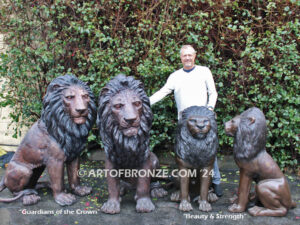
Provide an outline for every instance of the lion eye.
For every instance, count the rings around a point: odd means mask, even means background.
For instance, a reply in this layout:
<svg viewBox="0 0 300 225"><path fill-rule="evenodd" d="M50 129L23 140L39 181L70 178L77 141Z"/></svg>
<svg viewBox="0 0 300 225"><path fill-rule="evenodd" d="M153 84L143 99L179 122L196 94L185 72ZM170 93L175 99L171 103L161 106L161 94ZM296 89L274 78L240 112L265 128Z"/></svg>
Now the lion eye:
<svg viewBox="0 0 300 225"><path fill-rule="evenodd" d="M194 119L190 119L191 124L192 123L196 123L197 121Z"/></svg>
<svg viewBox="0 0 300 225"><path fill-rule="evenodd" d="M75 96L71 95L67 96L66 95L66 99L71 100L72 98L73 100Z"/></svg>
<svg viewBox="0 0 300 225"><path fill-rule="evenodd" d="M141 106L141 102L139 101L137 101L132 104L135 104L133 105L137 107Z"/></svg>
<svg viewBox="0 0 300 225"><path fill-rule="evenodd" d="M123 106L123 104L115 104L114 107L116 109L121 109Z"/></svg>
<svg viewBox="0 0 300 225"><path fill-rule="evenodd" d="M82 98L87 99L89 97L88 94L84 94L82 97Z"/></svg>

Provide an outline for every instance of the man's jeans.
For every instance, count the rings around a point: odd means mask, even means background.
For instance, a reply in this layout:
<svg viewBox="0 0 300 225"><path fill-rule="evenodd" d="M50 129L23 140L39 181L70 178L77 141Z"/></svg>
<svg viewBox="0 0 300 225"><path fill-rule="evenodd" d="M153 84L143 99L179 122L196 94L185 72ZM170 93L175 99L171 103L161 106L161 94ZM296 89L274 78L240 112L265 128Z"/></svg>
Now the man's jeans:
<svg viewBox="0 0 300 225"><path fill-rule="evenodd" d="M214 168L213 166L214 174L213 173L212 183L213 183L217 185L219 185L221 180L220 172L219 170L217 158L216 156L214 163Z"/></svg>

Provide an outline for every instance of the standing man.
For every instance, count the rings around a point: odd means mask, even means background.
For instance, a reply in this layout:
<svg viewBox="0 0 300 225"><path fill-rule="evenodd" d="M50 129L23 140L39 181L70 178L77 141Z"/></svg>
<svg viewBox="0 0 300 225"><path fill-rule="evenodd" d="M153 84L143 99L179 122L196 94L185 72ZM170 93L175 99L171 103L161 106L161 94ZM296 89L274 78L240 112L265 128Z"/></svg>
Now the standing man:
<svg viewBox="0 0 300 225"><path fill-rule="evenodd" d="M150 104L152 105L161 100L167 95L174 91L174 94L177 107L178 115L178 121L181 117L181 114L183 110L191 106L206 106L209 110L214 110L215 105L217 100L217 94L214 82L211 71L207 67L195 65L196 52L194 48L190 45L183 45L180 51L180 56L183 66L184 67L172 73L167 80L166 84L158 91L150 97ZM214 175L212 180L214 191L218 197L224 195L220 186L220 174L216 157L214 164Z"/></svg>

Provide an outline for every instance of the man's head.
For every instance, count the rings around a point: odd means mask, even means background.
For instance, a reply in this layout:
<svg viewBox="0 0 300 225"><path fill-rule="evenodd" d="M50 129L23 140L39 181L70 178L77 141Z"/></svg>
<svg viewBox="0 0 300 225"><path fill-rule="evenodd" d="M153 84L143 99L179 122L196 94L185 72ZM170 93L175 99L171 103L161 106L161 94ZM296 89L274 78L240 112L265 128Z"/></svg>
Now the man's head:
<svg viewBox="0 0 300 225"><path fill-rule="evenodd" d="M195 49L190 45L183 45L180 51L180 56L182 64L184 69L188 70L192 69L195 65L195 61L196 53Z"/></svg>

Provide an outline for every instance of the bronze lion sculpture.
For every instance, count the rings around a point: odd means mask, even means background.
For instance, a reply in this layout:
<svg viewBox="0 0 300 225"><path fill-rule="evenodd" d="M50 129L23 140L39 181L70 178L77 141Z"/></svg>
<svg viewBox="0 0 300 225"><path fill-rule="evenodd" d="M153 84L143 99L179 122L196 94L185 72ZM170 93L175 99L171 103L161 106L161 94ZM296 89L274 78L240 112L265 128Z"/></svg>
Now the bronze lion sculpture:
<svg viewBox="0 0 300 225"><path fill-rule="evenodd" d="M241 212L245 211L249 200L249 194L252 181L256 181L256 186L255 190L256 194L256 200L260 202L264 207L255 206L247 210L253 216L285 216L290 208L297 206L292 200L288 183L284 175L276 163L265 150L267 129L265 116L262 111L255 107L254 107L247 110L225 123L225 131L227 135L234 136L234 144L233 148L234 158L236 163L240 169L240 178L237 198L232 200L233 204L228 208L230 212Z"/></svg>
<svg viewBox="0 0 300 225"><path fill-rule="evenodd" d="M106 155L105 168L109 170L118 170L122 169L152 170L158 168L158 160L154 153L150 152L149 145L149 134L153 118L149 100L140 81L136 80L132 76L127 77L121 74L110 81L101 91L99 98L99 104L97 118L97 124L104 147ZM137 176L126 179L126 177L112 177L109 172L107 178L109 196L108 201L104 203L101 209L104 213L114 214L120 212L120 181L126 180L136 186L136 191L135 200L137 201L136 208L136 212L149 212L154 211L155 207L150 198L150 181L151 177L147 176Z"/></svg>
<svg viewBox="0 0 300 225"><path fill-rule="evenodd" d="M218 200L218 197L213 193L209 191L211 181L213 172L213 165L217 151L218 146L217 125L215 118L215 113L203 106L192 106L185 109L182 113L182 118L179 120L177 129L175 146L176 160L179 167L179 171L192 169L196 169L199 173L197 177L200 179L200 187L198 191L200 190L199 203L199 210L204 211L211 211L212 209L210 202ZM190 180L189 176L180 176L180 192L176 192L171 195L171 201L180 201L179 210L184 211L188 211L193 210L189 196L189 186Z"/></svg>
<svg viewBox="0 0 300 225"><path fill-rule="evenodd" d="M66 75L55 78L49 85L43 100L43 108L40 119L30 128L7 167L6 172L0 184L0 191L7 187L17 197L10 199L0 199L0 202L9 202L18 198L23 197L23 205L31 205L37 203L40 199L35 189L39 186L38 179L46 167L50 178L50 183L55 201L62 206L74 203L76 199L74 195L65 192L64 183L64 164L66 164L69 184L71 190L75 195L84 196L91 192L91 187L81 186L77 172L79 168L79 155L84 150L88 135L96 118L96 107L93 94L89 87L84 83L72 75Z"/></svg>

